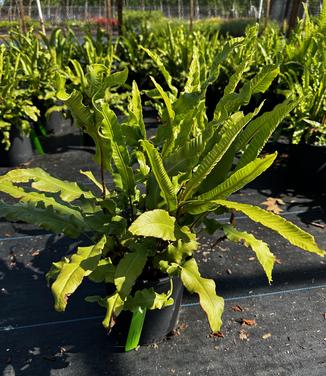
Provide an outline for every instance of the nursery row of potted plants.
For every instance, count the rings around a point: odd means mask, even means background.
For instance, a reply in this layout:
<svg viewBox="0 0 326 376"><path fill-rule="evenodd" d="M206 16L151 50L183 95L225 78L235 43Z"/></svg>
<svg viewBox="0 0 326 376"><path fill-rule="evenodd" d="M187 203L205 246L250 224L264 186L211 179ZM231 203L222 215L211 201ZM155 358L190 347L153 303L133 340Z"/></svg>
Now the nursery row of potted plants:
<svg viewBox="0 0 326 376"><path fill-rule="evenodd" d="M277 153L258 156L278 126L300 103L299 99L290 97L267 109L260 99L280 76L280 68L273 64L266 65L250 78L243 79L243 71L250 68L251 61L238 66L223 89L223 95L207 115L207 92L217 81L225 63L235 51L246 51L257 38L257 29L248 30L246 38L229 39L212 59L211 64L205 62L199 48L194 48L185 83L181 89L176 86L166 66L155 52L143 49L153 61L162 77L163 83L151 77L153 89L145 91L160 119L157 129L149 138L143 116L143 99L136 81L132 82L129 100L118 102L120 90L127 82L129 71L116 68L112 74L112 64L95 62L84 68L75 60L71 61L72 68L68 75L66 70L56 71L56 98L63 102L74 118L75 124L92 138L95 146L94 161L100 169L100 179L96 178L92 171L82 171L94 188L90 190L72 181L64 181L50 175L40 168L24 169L13 169L0 177L0 191L16 199L15 203L0 200L0 216L12 221L20 220L75 239L85 234L90 244L79 247L73 254L55 262L47 276L54 298L55 309L60 312L65 310L71 296L85 280L107 285L103 296L89 296L86 300L104 307L103 326L109 331L126 334L122 339L126 351L136 348L138 344L152 342L165 336L176 324L183 286L190 292L198 295L201 307L205 312L212 332L217 333L221 329L224 304L223 298L217 294L215 281L201 276L195 256L198 245L196 233L200 230L212 234L216 232L229 240L251 248L266 274L267 282L271 283L275 257L266 242L249 233L236 228L234 214L238 211L288 240L292 245L320 256L326 255L312 236L284 218L255 206L234 201L229 196L254 180L272 165ZM218 219L227 214L231 217L227 225ZM126 116L118 116L114 110L118 106ZM112 184L106 186L107 176Z"/></svg>
<svg viewBox="0 0 326 376"><path fill-rule="evenodd" d="M95 36L88 34L81 40L70 30L65 32L59 29L54 30L49 37L39 33L36 35L32 30L24 36L19 31L11 31L8 39L1 44L0 55L0 135L2 148L8 149L11 141L10 134L15 135L18 130L25 135L32 134L35 146L40 150L38 136L45 134L46 119L52 112L64 109L58 102L56 83L57 74L64 74L70 86L78 89L85 79L79 74L90 64L102 64L114 71L127 68L129 72L126 83L116 91L109 92L111 107L116 110L125 111L123 104L130 95L131 85L134 79L142 90L143 99L154 87L151 76L163 87L167 88L164 77L151 52L157 54L171 76L171 83L181 90L185 85L194 54L199 54L200 67L211 66L217 51L221 50L233 39L229 36L219 35L210 23L200 30L191 32L177 22L172 21L167 25L157 27L152 24L135 25L138 30L126 30L124 36L112 43L108 40L105 33L99 29ZM206 98L207 115L211 117L217 102L223 95L223 90L233 73L237 73L241 84L260 71L265 64L274 64L280 67L280 73L266 93L255 95L256 103L266 100L264 104L266 111L290 95L302 98L290 117L283 121L275 137L281 133L286 135L291 143L307 143L313 145L326 145L326 128L325 53L326 38L324 12L316 19L311 19L306 11L305 19L299 22L297 28L287 40L274 25L256 35L249 30L244 37L249 43L237 46L223 62L219 76L208 88Z"/></svg>

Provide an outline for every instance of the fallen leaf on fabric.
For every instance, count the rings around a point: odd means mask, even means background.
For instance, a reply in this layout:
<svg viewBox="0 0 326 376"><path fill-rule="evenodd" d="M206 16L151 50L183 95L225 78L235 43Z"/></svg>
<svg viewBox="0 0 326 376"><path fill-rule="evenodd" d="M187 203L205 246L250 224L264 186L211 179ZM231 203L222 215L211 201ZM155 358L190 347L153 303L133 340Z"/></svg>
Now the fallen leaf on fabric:
<svg viewBox="0 0 326 376"><path fill-rule="evenodd" d="M32 252L31 256L33 256L33 257L38 255L41 253L39 252L41 251L37 250L33 252Z"/></svg>
<svg viewBox="0 0 326 376"><path fill-rule="evenodd" d="M256 320L252 319L245 319L241 318L235 321L239 322L241 325L254 326L256 325Z"/></svg>
<svg viewBox="0 0 326 376"><path fill-rule="evenodd" d="M230 308L235 312L243 312L243 308L239 305L236 305Z"/></svg>
<svg viewBox="0 0 326 376"><path fill-rule="evenodd" d="M279 214L284 210L280 208L279 205L285 205L285 203L282 199L269 197L268 199L260 204L265 205L266 205L266 210L274 213L275 214Z"/></svg>
<svg viewBox="0 0 326 376"><path fill-rule="evenodd" d="M223 338L225 337L223 333L219 331L220 332L212 333L208 336L211 338L217 338L215 337L219 338Z"/></svg>
<svg viewBox="0 0 326 376"><path fill-rule="evenodd" d="M188 324L185 323L181 323L178 325L178 329L183 330L187 329L188 328Z"/></svg>

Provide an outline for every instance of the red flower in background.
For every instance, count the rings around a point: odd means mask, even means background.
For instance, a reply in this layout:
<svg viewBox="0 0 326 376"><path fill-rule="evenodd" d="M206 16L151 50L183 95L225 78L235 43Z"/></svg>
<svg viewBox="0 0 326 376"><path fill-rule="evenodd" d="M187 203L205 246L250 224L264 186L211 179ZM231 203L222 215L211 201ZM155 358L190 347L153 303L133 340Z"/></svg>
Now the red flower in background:
<svg viewBox="0 0 326 376"><path fill-rule="evenodd" d="M118 24L118 20L113 18L109 19L110 18L100 17L93 17L91 21L99 25L104 26L109 25L113 26L117 26Z"/></svg>

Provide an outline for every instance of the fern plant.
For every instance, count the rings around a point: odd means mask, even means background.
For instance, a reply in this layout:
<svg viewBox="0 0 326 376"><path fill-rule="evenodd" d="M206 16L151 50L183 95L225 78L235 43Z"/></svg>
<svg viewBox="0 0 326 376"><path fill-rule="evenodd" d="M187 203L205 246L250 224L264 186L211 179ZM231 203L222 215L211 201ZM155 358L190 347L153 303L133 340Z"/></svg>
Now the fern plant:
<svg viewBox="0 0 326 376"><path fill-rule="evenodd" d="M307 6L305 4L305 19L300 21L296 30L292 35L285 52L287 61L284 65L283 82L286 88L282 93L300 96L302 100L295 110L289 122L288 130L291 134L293 144L303 143L319 145L326 145L326 74L325 70L326 58L326 14L325 10L326 6L326 1L324 0L323 10L315 22L310 18Z"/></svg>
<svg viewBox="0 0 326 376"><path fill-rule="evenodd" d="M34 105L29 96L31 92L28 88L24 88L24 83L19 73L20 66L22 61L20 54L17 54L14 58L10 57L5 45L1 45L0 48L0 142L5 150L9 149L11 144L10 137L14 128L18 129L19 133L29 135L32 129L31 123L37 121L40 114L39 109Z"/></svg>
<svg viewBox="0 0 326 376"><path fill-rule="evenodd" d="M264 172L275 161L276 153L259 158L259 153L276 127L297 104L290 99L278 105L271 111L260 114L261 105L252 112L245 114L240 108L247 105L251 97L266 90L280 71L277 66L266 66L257 75L237 89L241 76L238 72L231 77L222 98L216 106L213 119L207 120L205 108L206 88L217 79L221 65L236 45L244 42L237 39L228 43L215 57L210 70L201 71L198 54L194 54L185 88L180 92L173 85L171 76L155 54L151 56L159 67L169 89L165 90L152 78L155 89L150 93L153 98L162 102L161 122L155 138L148 138L143 119L140 93L134 81L127 117L119 121L104 94L112 87L122 85L127 78L125 70L107 76L107 67L97 64L89 66L86 72L80 72L80 88L66 93L64 77L60 79L58 96L71 111L77 124L93 138L96 146L95 161L100 167L101 177L97 180L91 171L81 171L94 185L94 190L87 190L75 182L61 181L38 168L13 170L0 177L1 191L17 199L17 203L0 202L0 215L10 220L20 220L38 225L48 230L76 238L85 233L91 241L88 247L79 247L73 255L54 263L47 276L52 285L56 311L65 311L69 297L85 279L110 284L114 291L107 296L93 296L86 299L91 302L96 301L107 310L102 324L109 329L123 310L132 311L162 309L172 304L171 292L159 293L151 289L134 290L135 282L144 277L179 276L185 287L192 293L198 294L201 306L206 313L212 332L218 332L222 326L223 298L217 295L215 282L200 275L195 256L198 245L195 231L202 225L210 232L222 231L229 240L246 244L254 251L270 282L275 258L266 243L250 234L236 229L232 221L226 225L218 221L219 215L238 211L284 237L292 244L324 257L325 251L319 248L312 236L285 219L255 206L230 200L229 196ZM110 188L105 183L105 175L112 177ZM214 219L206 217L207 213L215 213Z"/></svg>

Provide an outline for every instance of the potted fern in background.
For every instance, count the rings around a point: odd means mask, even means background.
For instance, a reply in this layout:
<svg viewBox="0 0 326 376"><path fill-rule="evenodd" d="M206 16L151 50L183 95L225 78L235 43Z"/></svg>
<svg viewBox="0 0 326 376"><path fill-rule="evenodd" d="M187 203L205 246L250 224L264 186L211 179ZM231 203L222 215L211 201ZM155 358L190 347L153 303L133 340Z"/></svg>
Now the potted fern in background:
<svg viewBox="0 0 326 376"><path fill-rule="evenodd" d="M39 110L32 102L30 98L30 90L22 88L21 82L21 78L19 74L19 69L21 62L21 57L19 54L13 58L10 58L9 54L4 45L0 45L0 153L1 165L17 166L17 165L28 162L32 159L32 147L30 137L31 132L33 132L32 123L37 121L39 116Z"/></svg>
<svg viewBox="0 0 326 376"><path fill-rule="evenodd" d="M223 298L217 295L215 282L200 275L195 257L198 246L196 231L203 228L210 232L221 231L231 241L243 243L254 251L270 282L275 258L266 243L250 234L236 229L233 220L234 212L238 211L284 237L292 244L324 257L325 252L319 248L312 236L285 219L258 207L233 201L228 198L271 166L276 157L276 153L259 158L260 152L274 130L296 105L296 100L288 99L269 112L260 113L263 103L251 113L243 113L240 108L247 105L254 94L265 92L279 72L277 66L267 66L237 90L241 75L238 71L231 77L222 98L216 106L212 121L207 120L205 102L207 88L216 81L221 65L234 48L247 42L240 39L229 40L215 58L210 69L205 69L198 51L194 52L185 88L180 92L173 86L171 77L156 55L152 55L166 81L166 91L152 78L154 89L147 93L155 101L159 102L161 121L155 137L148 138L143 120L141 99L137 85L133 82L127 117L119 121L106 98L111 88L121 86L127 78L126 71L111 74L109 68L99 64L89 65L86 72L82 74L82 88L69 93L65 92L65 77L58 78L58 96L72 112L76 124L94 140L96 150L94 158L101 171L97 179L91 171L80 171L94 184L94 189L88 190L75 182L61 181L38 168L13 170L0 177L1 191L17 199L18 203L10 204L0 201L0 215L10 220L21 220L67 236L76 238L85 233L89 239L89 246L79 247L73 255L54 263L46 278L52 285L56 311L64 311L70 296L85 279L108 285L105 296L90 296L86 300L98 303L106 309L103 325L109 331L119 320L123 311L131 312L125 350L131 350L141 343L155 340L148 330L155 327L152 321L152 313L170 316L161 333L155 332L156 339L163 337L175 324L177 313L170 308L179 308L181 291L178 279L190 293L198 294L201 306L206 313L211 330L218 333L222 324ZM230 213L230 224L219 223L219 215ZM164 278L168 281L166 288L158 287ZM107 175L111 178L109 185L105 184ZM207 218L208 212L214 215Z"/></svg>

